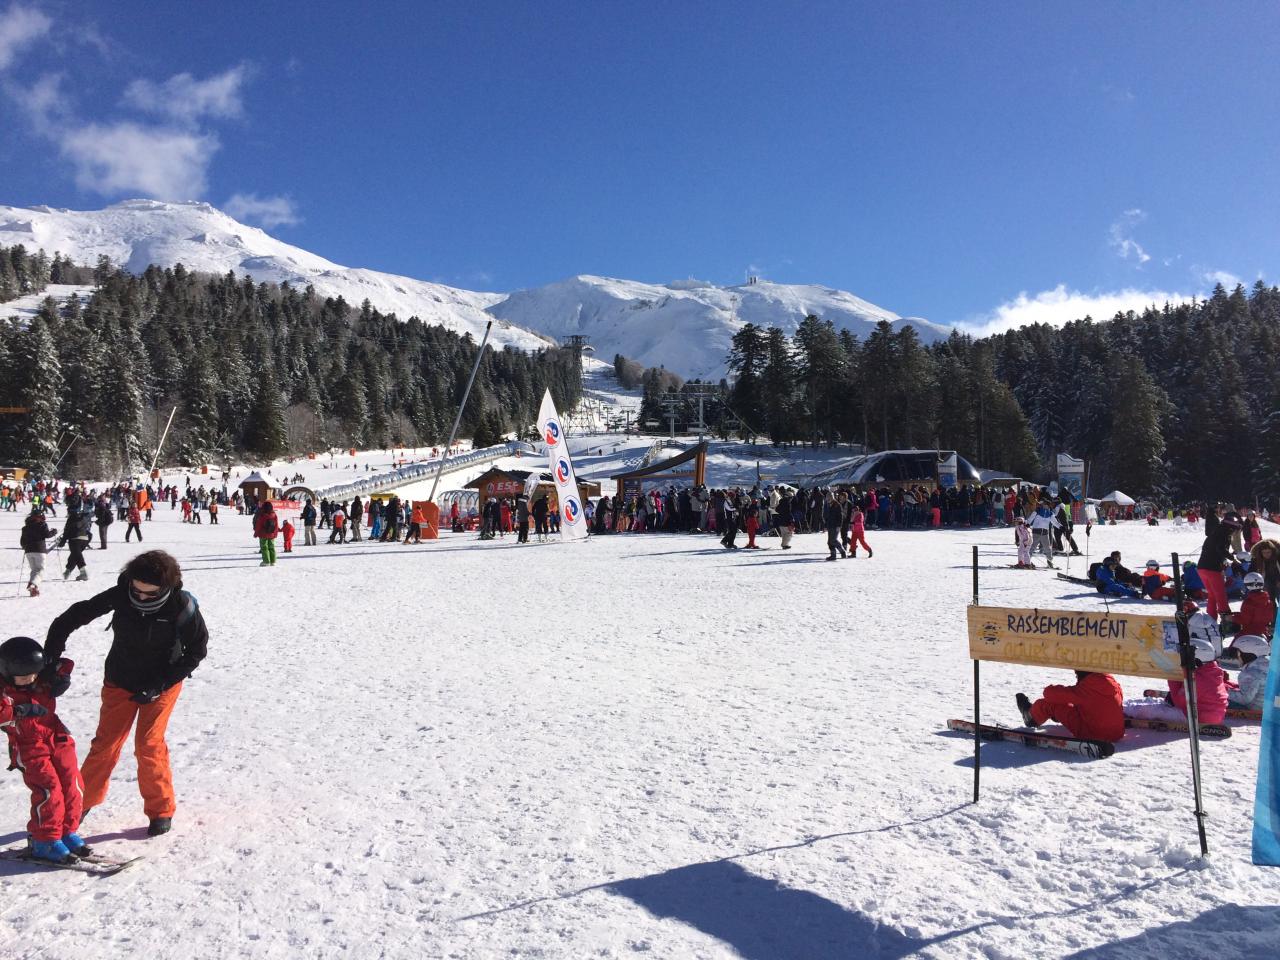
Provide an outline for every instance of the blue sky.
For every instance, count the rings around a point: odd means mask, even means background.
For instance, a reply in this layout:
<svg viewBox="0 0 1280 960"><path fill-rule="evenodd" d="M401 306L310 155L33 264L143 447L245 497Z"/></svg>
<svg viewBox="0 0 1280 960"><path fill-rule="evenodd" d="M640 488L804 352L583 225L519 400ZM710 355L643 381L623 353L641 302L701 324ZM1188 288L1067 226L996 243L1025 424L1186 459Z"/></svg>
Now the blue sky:
<svg viewBox="0 0 1280 960"><path fill-rule="evenodd" d="M1275 282L1280 271L1280 59L1274 55L1280 5L1248 3L614 3L221 3L197 7L0 0L0 203L92 209L123 198L202 199L332 260L478 289L512 290L585 272L659 282L692 276L728 285L748 276L842 288L897 312L947 323L1054 319L1209 291L1217 278Z"/></svg>

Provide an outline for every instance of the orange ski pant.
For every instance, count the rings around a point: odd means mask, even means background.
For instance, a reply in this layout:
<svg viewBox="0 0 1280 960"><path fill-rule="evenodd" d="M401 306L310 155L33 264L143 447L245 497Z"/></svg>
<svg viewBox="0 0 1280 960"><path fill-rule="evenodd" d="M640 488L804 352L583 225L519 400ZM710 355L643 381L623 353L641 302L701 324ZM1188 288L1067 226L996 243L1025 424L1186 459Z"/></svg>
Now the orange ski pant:
<svg viewBox="0 0 1280 960"><path fill-rule="evenodd" d="M99 723L81 770L84 786L84 807L99 806L106 798L111 774L118 761L123 746L136 722L135 755L138 767L138 786L144 802L144 813L150 819L173 816L176 806L165 734L169 719L182 687L181 682L165 691L151 704L140 704L131 700L132 691L104 683Z"/></svg>

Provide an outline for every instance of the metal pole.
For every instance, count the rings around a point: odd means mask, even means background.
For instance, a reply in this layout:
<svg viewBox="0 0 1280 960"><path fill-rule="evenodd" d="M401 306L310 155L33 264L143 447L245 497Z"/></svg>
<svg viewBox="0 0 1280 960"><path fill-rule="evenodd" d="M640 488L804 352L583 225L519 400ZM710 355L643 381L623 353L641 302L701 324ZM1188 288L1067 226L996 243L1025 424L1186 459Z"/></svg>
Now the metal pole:
<svg viewBox="0 0 1280 960"><path fill-rule="evenodd" d="M439 465L428 501L433 503L441 476L451 448L456 436L465 407L482 359L484 351L491 329L493 320L489 320L487 324L461 403L447 443Z"/></svg>
<svg viewBox="0 0 1280 960"><path fill-rule="evenodd" d="M53 468L53 472L55 475L60 464L74 446L76 442L80 439L79 435L73 435L71 442L63 453L58 459Z"/></svg>
<svg viewBox="0 0 1280 960"><path fill-rule="evenodd" d="M979 799L980 781L980 726L981 721L980 706L980 661L974 658L973 663L974 697L974 761L973 802L977 803ZM979 588L978 545L973 545L972 550L973 605L977 606L979 602Z"/></svg>
<svg viewBox="0 0 1280 960"><path fill-rule="evenodd" d="M177 406L175 405L170 415L164 431L159 440L151 466L148 472L148 479L150 478L150 474L155 470L162 447L171 426L173 418L176 413Z"/></svg>
<svg viewBox="0 0 1280 960"><path fill-rule="evenodd" d="M1179 650L1184 677L1184 689L1186 697L1186 710L1190 741L1194 802L1194 811L1202 856L1209 856L1205 825L1206 814L1203 808L1201 780L1198 720L1194 660L1194 651L1191 645L1186 613L1183 608L1184 600L1179 555L1173 552L1172 557L1177 608L1175 616L1179 643Z"/></svg>

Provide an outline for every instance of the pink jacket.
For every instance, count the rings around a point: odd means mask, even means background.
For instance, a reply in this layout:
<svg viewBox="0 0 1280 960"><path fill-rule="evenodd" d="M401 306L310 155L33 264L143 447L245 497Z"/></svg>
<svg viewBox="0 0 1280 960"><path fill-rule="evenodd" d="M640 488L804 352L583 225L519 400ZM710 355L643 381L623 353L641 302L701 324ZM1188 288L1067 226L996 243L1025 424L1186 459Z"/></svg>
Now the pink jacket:
<svg viewBox="0 0 1280 960"><path fill-rule="evenodd" d="M1200 724L1220 724L1225 720L1229 689L1238 689L1238 684L1227 679L1225 671L1214 661L1203 665L1196 670L1197 710ZM1186 699L1183 681L1169 681L1170 702L1181 709L1186 710Z"/></svg>

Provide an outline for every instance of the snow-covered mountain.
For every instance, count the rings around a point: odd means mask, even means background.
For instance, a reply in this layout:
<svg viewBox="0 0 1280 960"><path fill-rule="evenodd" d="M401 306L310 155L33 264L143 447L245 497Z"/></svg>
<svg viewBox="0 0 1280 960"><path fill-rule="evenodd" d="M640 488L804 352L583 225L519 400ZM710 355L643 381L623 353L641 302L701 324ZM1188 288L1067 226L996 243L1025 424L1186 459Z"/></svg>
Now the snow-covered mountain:
<svg viewBox="0 0 1280 960"><path fill-rule="evenodd" d="M322 296L340 296L355 307L367 298L376 308L406 319L412 315L478 339L491 316L497 319L492 338L499 344L534 349L571 334L587 335L601 360L620 353L649 366L663 365L687 377L720 378L733 335L747 323L779 327L790 334L810 312L865 337L875 323L886 319L896 327L911 323L926 342L948 335L948 329L921 319L904 318L846 292L820 286L776 284L764 281L728 288L689 279L665 285L583 276L509 294L475 292L361 268L345 267L274 238L258 228L245 225L207 204L130 200L95 211L0 206L0 246L21 244L92 266L102 254L135 273L152 264L167 267L179 263L196 272L250 274L255 280L313 286Z"/></svg>
<svg viewBox="0 0 1280 960"><path fill-rule="evenodd" d="M199 202L175 203L131 199L97 211L74 211L44 207L24 208L0 206L0 247L21 243L30 250L43 248L51 257L56 250L79 264L94 265L102 254L130 271L140 272L153 263L166 268L181 262L189 271L246 274L261 282L287 282L302 289L310 283L321 296L341 297L357 308L366 298L380 311L396 313L402 320L414 315L479 340L490 317L484 309L505 297L501 294L473 292L361 268L345 267L274 238L258 228L243 224L208 204ZM502 323L495 323L492 337L498 344L533 349L547 345L545 337Z"/></svg>
<svg viewBox="0 0 1280 960"><path fill-rule="evenodd" d="M811 313L864 337L878 321L887 320L897 328L910 323L925 343L949 335L949 329L920 319L902 317L844 291L813 285L787 285L761 281L727 288L691 279L663 285L582 275L541 287L516 292L488 308L490 314L559 338L574 334L587 334L601 359L611 360L616 352L650 366L662 365L685 376L716 379L723 375L732 338L746 323L779 327L789 334Z"/></svg>

